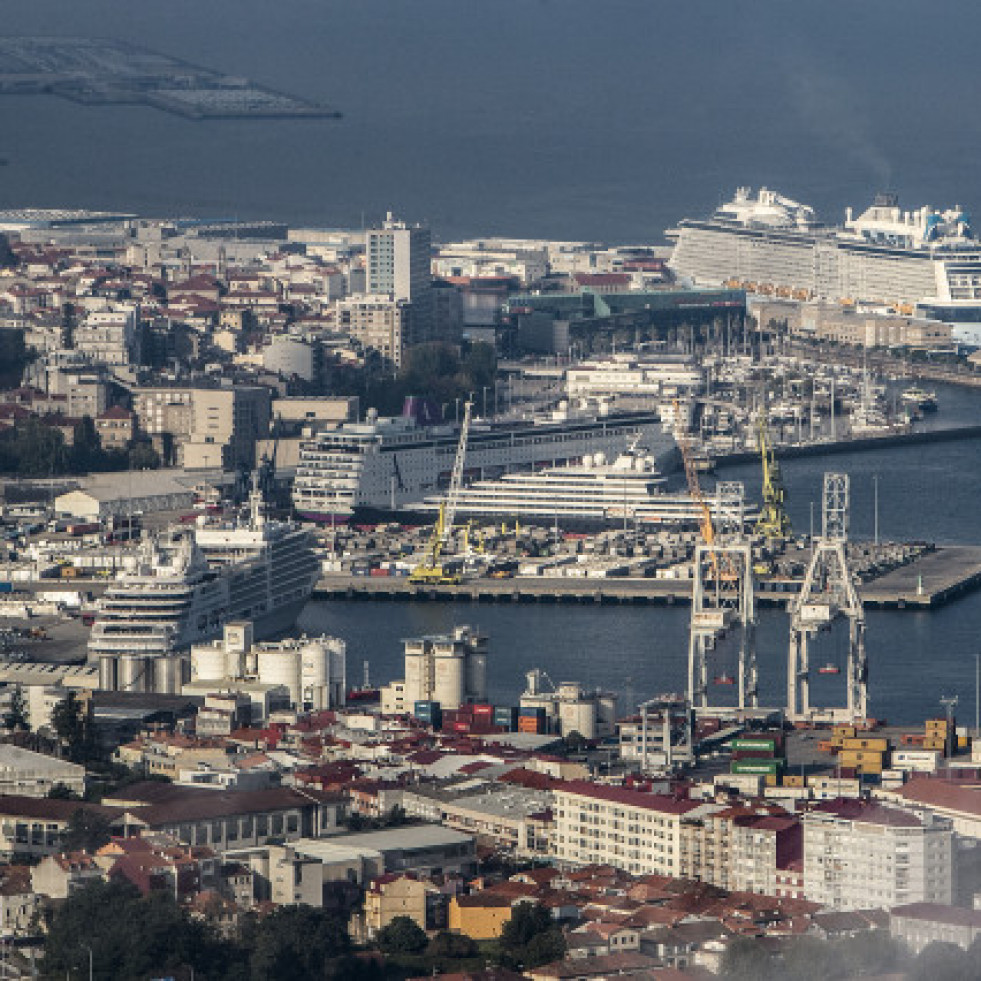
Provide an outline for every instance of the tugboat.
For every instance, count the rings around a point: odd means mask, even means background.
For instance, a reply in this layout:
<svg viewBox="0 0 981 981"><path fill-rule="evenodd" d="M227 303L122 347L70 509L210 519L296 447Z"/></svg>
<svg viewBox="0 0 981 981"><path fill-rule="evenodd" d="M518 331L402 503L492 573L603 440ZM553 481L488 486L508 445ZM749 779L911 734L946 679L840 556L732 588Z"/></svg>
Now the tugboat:
<svg viewBox="0 0 981 981"><path fill-rule="evenodd" d="M935 393L926 391L926 390L917 386L913 386L906 389L901 393L900 397L903 402L925 412L936 411L938 408L938 401Z"/></svg>

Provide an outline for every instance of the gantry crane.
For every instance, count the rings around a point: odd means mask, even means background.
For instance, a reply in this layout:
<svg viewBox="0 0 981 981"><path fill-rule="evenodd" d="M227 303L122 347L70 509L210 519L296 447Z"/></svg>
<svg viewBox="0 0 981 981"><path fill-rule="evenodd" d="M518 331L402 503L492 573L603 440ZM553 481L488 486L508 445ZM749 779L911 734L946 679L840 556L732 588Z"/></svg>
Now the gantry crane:
<svg viewBox="0 0 981 981"><path fill-rule="evenodd" d="M739 630L737 678L724 674L714 678L717 684L738 684L738 708L758 706L758 686L755 644L755 584L753 578L751 545L744 537L744 490L741 483L719 483L716 508L723 534L717 534L711 509L701 489L687 436L678 425L676 437L682 457L690 494L701 510L700 527L703 542L695 546L688 665L688 701L694 710L709 708L709 658L719 640L734 626ZM674 402L676 419L680 417L680 405Z"/></svg>
<svg viewBox="0 0 981 981"><path fill-rule="evenodd" d="M758 442L762 468L762 506L755 530L766 539L773 540L785 539L791 535L791 524L784 505L785 493L780 466L773 453L768 434L765 408L761 409L758 420Z"/></svg>
<svg viewBox="0 0 981 981"><path fill-rule="evenodd" d="M459 583L460 576L448 573L443 569L441 558L452 536L459 496L462 484L472 406L469 400L465 405L465 411L451 478L445 499L440 506L437 518L422 562L414 568L409 578L410 583L433 585L454 585Z"/></svg>
<svg viewBox="0 0 981 981"><path fill-rule="evenodd" d="M812 554L801 590L792 602L788 664L787 718L791 720L852 722L866 717L868 694L868 661L865 646L865 618L861 600L855 587L846 554L849 504L849 480L847 474L825 473L823 487L821 537L812 543ZM810 644L819 631L832 629L836 621L843 618L847 621L848 647L846 674L846 705L842 708L817 708L810 703Z"/></svg>

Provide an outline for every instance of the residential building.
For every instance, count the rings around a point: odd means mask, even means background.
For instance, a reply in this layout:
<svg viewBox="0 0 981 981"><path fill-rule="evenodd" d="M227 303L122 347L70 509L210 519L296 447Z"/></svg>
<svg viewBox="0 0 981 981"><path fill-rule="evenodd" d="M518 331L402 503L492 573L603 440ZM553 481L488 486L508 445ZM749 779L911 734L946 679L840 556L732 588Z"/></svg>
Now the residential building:
<svg viewBox="0 0 981 981"><path fill-rule="evenodd" d="M410 342L409 307L405 301L378 294L359 294L336 301L336 328L351 337L363 347L375 350L396 369L401 366L404 346Z"/></svg>
<svg viewBox="0 0 981 981"><path fill-rule="evenodd" d="M373 879L365 891L363 909L354 926L354 932L360 942L370 941L397 917L402 916L410 918L423 930L428 929L430 897L438 891L435 886L411 874L386 874Z"/></svg>
<svg viewBox="0 0 981 981"><path fill-rule="evenodd" d="M32 751L10 744L0 744L0 794L6 795L11 794L42 798L48 796L51 790L60 785L71 791L79 797L84 797L86 785L85 767L44 754Z"/></svg>
<svg viewBox="0 0 981 981"><path fill-rule="evenodd" d="M917 902L891 908L889 915L889 930L893 937L904 942L915 957L928 945L935 942L955 944L967 951L981 936L981 909L968 909L927 902Z"/></svg>
<svg viewBox="0 0 981 981"><path fill-rule="evenodd" d="M926 811L951 819L955 833L966 838L981 839L981 787L975 779L946 775L941 778L917 776L907 782L900 791L901 802L907 807L920 811Z"/></svg>
<svg viewBox="0 0 981 981"><path fill-rule="evenodd" d="M366 292L375 295L386 295L394 300L411 304L409 331L410 343L418 343L431 338L433 315L431 257L431 237L428 229L418 225L410 226L398 220L389 212L380 228L368 229L366 236Z"/></svg>
<svg viewBox="0 0 981 981"><path fill-rule="evenodd" d="M836 909L885 908L916 902L951 903L953 895L953 834L950 820L929 815L919 816L903 810L865 801L839 799L819 804L802 815L804 856L804 885L807 899Z"/></svg>
<svg viewBox="0 0 981 981"><path fill-rule="evenodd" d="M138 305L118 305L88 313L82 321L73 330L73 348L93 363L119 367L139 361L138 325L140 312Z"/></svg>
<svg viewBox="0 0 981 981"><path fill-rule="evenodd" d="M549 850L549 832L552 822L549 794L512 787L498 787L490 788L488 793L473 794L446 801L442 804L442 822L448 827L471 834L496 847L505 849L519 858L547 857Z"/></svg>
<svg viewBox="0 0 981 981"><path fill-rule="evenodd" d="M105 873L93 856L84 851L66 852L45 856L32 870L31 879L33 890L37 893L50 899L68 899L76 891L94 882L102 881L105 877Z"/></svg>
<svg viewBox="0 0 981 981"><path fill-rule="evenodd" d="M0 795L0 856L8 860L17 857L28 859L39 858L61 852L72 817L81 809L105 819L114 833L125 834L127 825L125 812L121 808L97 805L79 801L47 798L42 799L20 795Z"/></svg>
<svg viewBox="0 0 981 981"><path fill-rule="evenodd" d="M490 940L499 938L506 923L510 921L513 913L512 901L508 898L497 894L479 892L468 896L456 896L451 898L449 906L449 930L469 937L474 940Z"/></svg>
<svg viewBox="0 0 981 981"><path fill-rule="evenodd" d="M700 802L625 788L588 783L584 781L571 781L567 785L554 787L554 827L551 844L551 855L562 866L605 864L637 874L658 874L680 876L682 867L681 828L683 818L697 812L706 805Z"/></svg>
<svg viewBox="0 0 981 981"><path fill-rule="evenodd" d="M136 428L135 415L129 410L120 406L113 406L96 416L94 424L103 449L127 449L135 436Z"/></svg>

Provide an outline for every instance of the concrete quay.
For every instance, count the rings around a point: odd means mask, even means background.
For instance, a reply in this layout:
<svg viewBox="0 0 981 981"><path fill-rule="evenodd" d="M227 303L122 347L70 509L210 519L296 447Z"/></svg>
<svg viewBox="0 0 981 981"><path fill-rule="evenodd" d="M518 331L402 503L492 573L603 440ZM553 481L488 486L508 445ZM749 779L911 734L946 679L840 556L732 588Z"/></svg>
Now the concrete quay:
<svg viewBox="0 0 981 981"><path fill-rule="evenodd" d="M590 579L563 577L518 577L507 579L468 579L457 585L434 586L411 584L406 577L367 577L330 574L321 580L313 594L316 599L377 599L415 601L453 601L489 602L668 605L691 603L691 580L677 579L631 578ZM866 608L895 609L926 609L937 608L966 593L981 587L981 546L951 546L940 548L859 588ZM776 583L763 582L757 592L757 602L762 606L785 606L800 584L794 580Z"/></svg>

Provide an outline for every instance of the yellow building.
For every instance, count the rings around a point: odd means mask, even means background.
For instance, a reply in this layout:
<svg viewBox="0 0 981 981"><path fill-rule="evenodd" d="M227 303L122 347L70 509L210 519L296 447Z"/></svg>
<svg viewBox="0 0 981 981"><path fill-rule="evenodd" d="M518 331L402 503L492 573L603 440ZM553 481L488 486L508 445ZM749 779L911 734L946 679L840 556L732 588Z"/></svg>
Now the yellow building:
<svg viewBox="0 0 981 981"><path fill-rule="evenodd" d="M411 875L397 875L389 874L374 879L365 894L363 911L352 924L351 933L361 942L369 941L398 916L408 916L423 930L427 930L427 895L437 891L434 886Z"/></svg>
<svg viewBox="0 0 981 981"><path fill-rule="evenodd" d="M451 900L449 907L449 929L475 940L486 940L500 938L504 925L512 918L512 903L506 897L478 894L456 897Z"/></svg>

